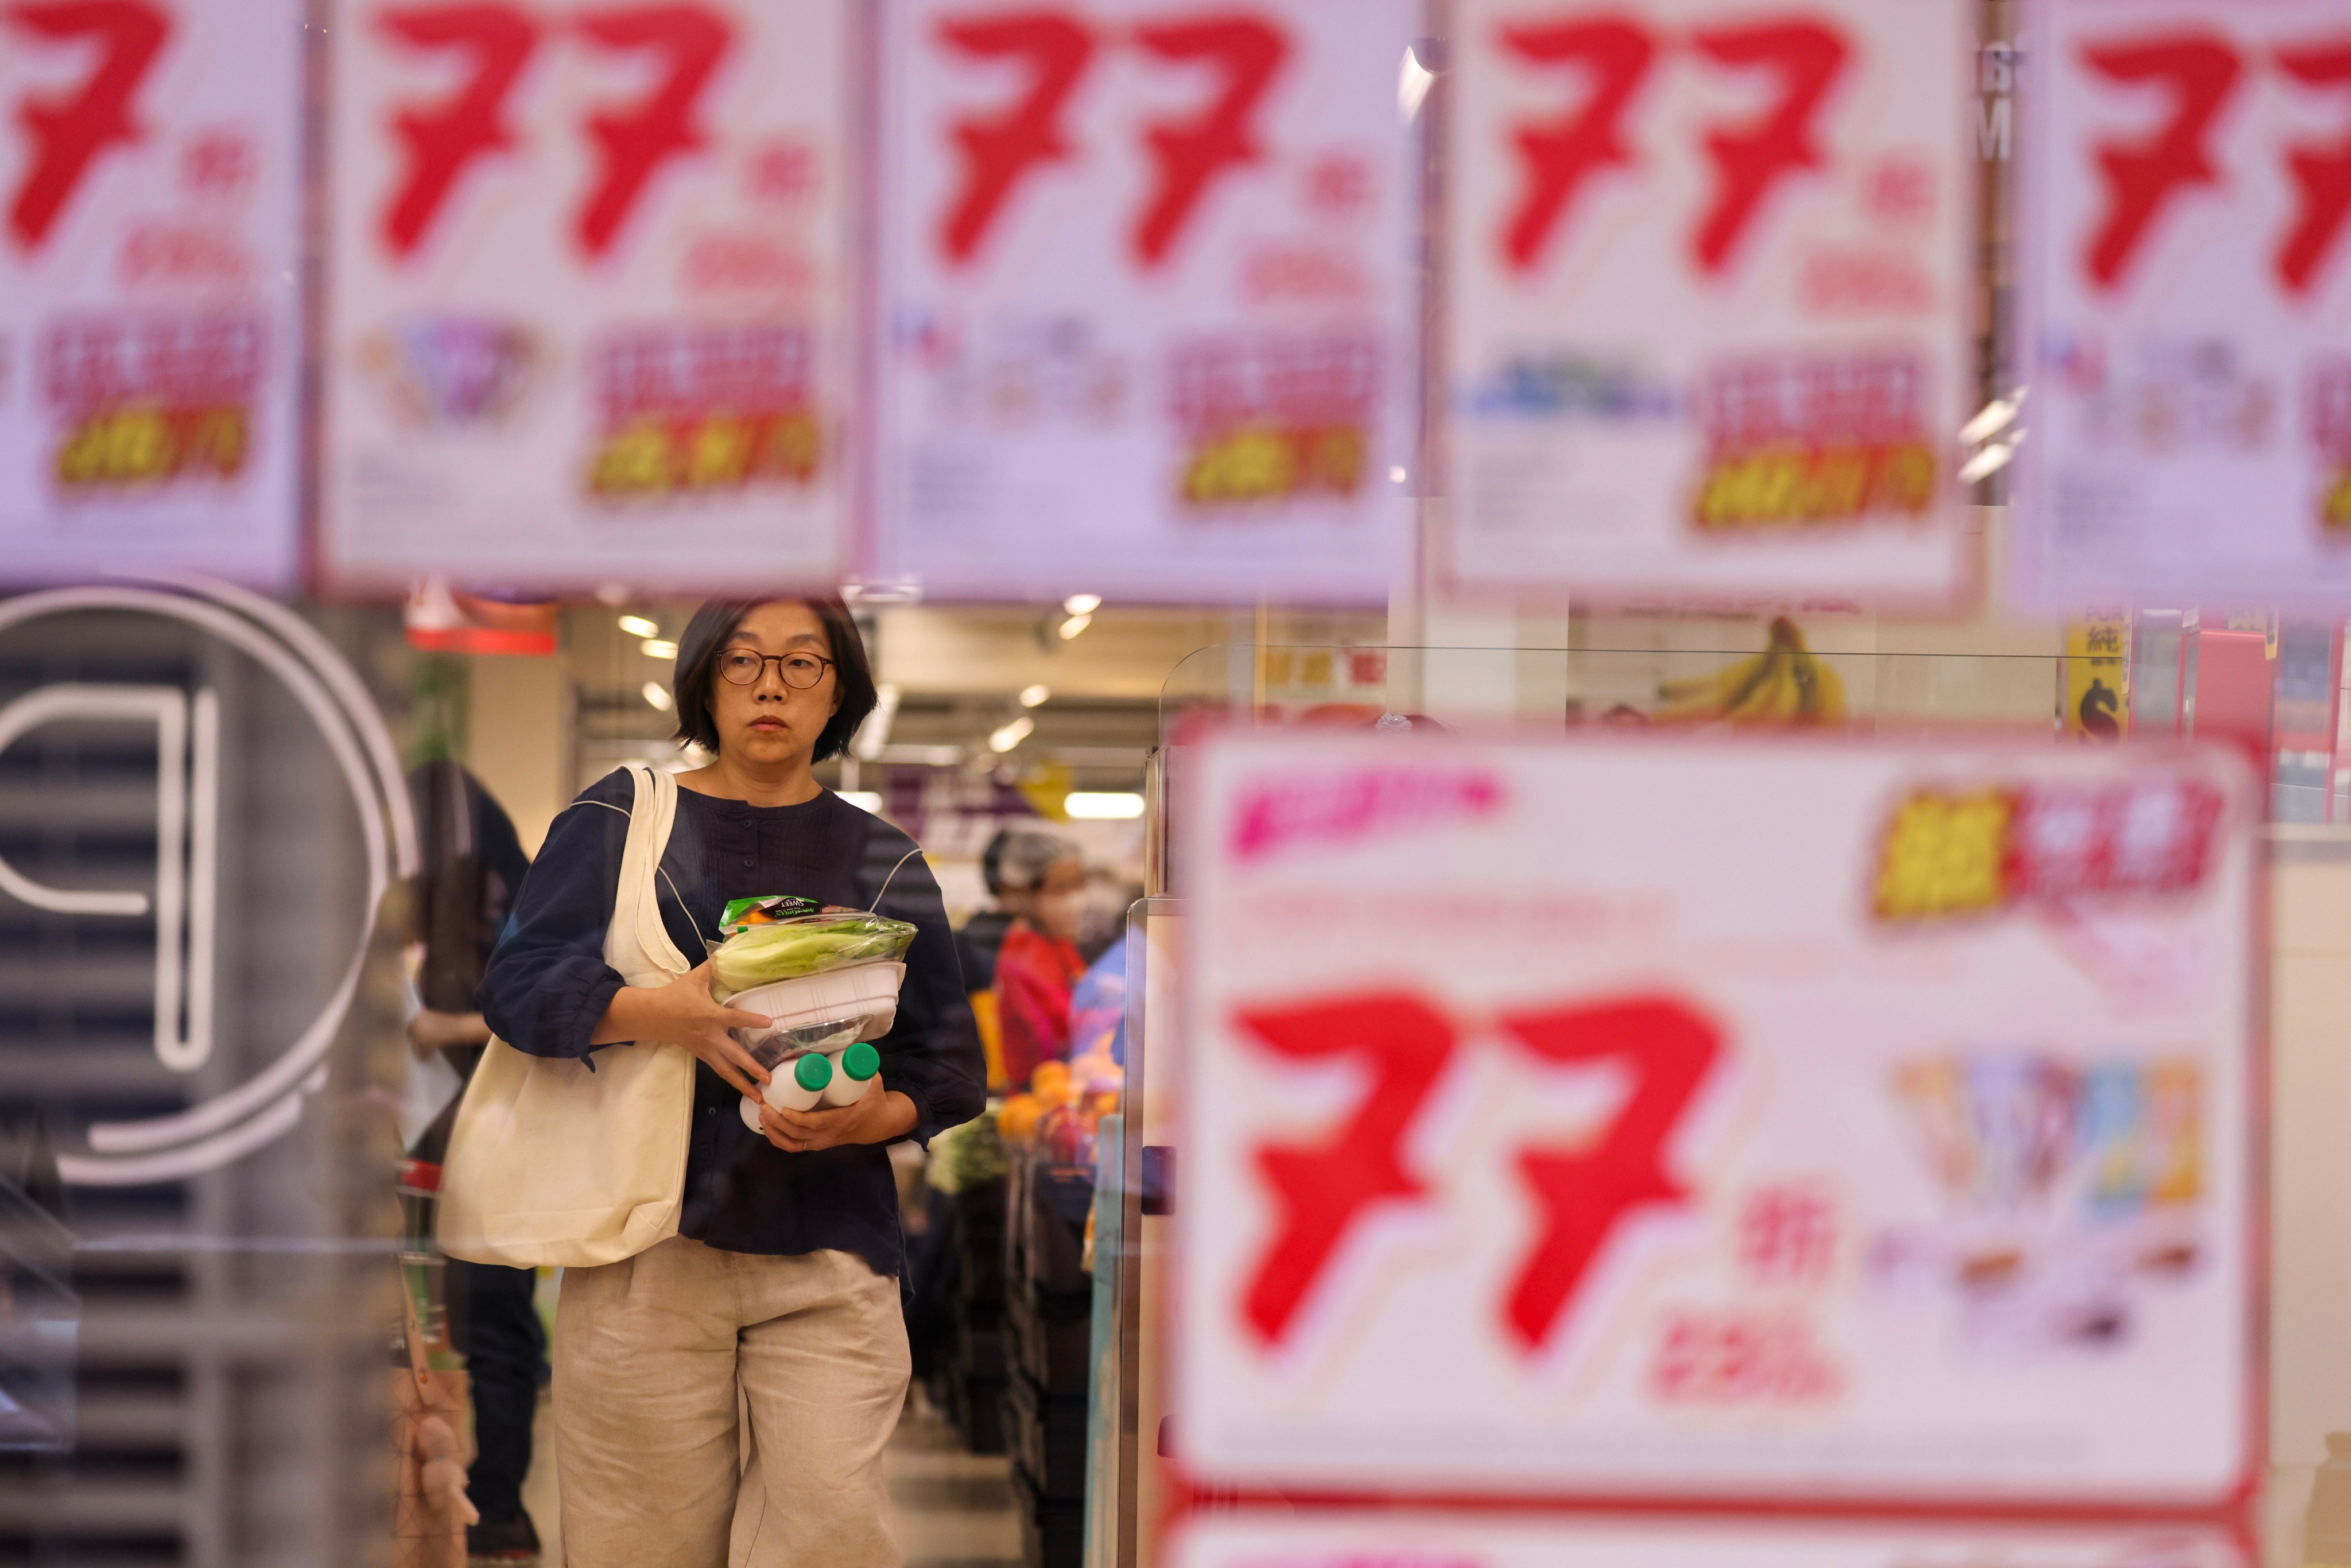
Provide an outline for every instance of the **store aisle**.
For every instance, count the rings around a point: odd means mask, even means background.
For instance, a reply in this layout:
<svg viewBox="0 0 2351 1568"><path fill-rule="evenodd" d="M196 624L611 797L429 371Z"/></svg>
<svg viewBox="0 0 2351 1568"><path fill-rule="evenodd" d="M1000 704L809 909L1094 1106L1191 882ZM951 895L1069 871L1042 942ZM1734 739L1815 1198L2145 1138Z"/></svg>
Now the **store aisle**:
<svg viewBox="0 0 2351 1568"><path fill-rule="evenodd" d="M965 1452L950 1425L917 1393L904 1415L885 1461L891 1494L899 1514L899 1531L906 1568L1017 1568L1022 1560L1020 1532L1010 1486L1008 1459L1003 1456L979 1456Z"/></svg>
<svg viewBox="0 0 2351 1568"><path fill-rule="evenodd" d="M895 1509L905 1568L1019 1568L1022 1543L1009 1483L1009 1461L1003 1456L975 1456L963 1451L952 1428L919 1395L907 1406L884 1463ZM541 1568L553 1568L563 1562L556 1496L549 1403L542 1397L538 1414L534 1464L525 1489L525 1503L537 1523L542 1541Z"/></svg>

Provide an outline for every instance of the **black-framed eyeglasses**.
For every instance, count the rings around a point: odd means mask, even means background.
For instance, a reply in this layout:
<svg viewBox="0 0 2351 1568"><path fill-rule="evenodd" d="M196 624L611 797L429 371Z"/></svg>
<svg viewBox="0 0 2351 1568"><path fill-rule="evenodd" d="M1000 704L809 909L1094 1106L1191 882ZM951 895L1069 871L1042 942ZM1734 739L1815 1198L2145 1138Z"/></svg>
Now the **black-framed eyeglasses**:
<svg viewBox="0 0 2351 1568"><path fill-rule="evenodd" d="M755 685L761 679L765 665L771 661L778 665L779 676L788 687L803 690L813 688L820 683L834 661L805 651L796 651L781 654L765 654L745 648L730 648L720 654L717 663L718 673L728 683L742 686Z"/></svg>

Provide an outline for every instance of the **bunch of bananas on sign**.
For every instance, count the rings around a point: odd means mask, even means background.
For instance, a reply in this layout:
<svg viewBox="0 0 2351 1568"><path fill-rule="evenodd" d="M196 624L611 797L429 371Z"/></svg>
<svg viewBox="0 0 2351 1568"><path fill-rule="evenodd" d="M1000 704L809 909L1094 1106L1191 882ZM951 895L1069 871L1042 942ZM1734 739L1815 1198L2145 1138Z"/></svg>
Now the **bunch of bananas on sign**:
<svg viewBox="0 0 2351 1568"><path fill-rule="evenodd" d="M1658 724L1731 723L1737 725L1801 725L1834 722L1844 717L1847 707L1842 682L1837 674L1806 648L1802 633L1792 622L1782 616L1772 621L1764 651L1705 676L1662 683L1657 690L1664 706L1651 716Z"/></svg>

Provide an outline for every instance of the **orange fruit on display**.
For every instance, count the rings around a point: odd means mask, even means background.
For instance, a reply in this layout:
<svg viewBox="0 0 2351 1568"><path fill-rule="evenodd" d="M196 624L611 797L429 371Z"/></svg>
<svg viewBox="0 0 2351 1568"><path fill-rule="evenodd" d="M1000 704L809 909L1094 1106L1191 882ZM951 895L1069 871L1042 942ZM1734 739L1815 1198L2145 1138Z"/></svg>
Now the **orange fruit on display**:
<svg viewBox="0 0 2351 1568"><path fill-rule="evenodd" d="M1035 1095L1019 1093L1008 1098L999 1110L998 1116L998 1137L1008 1142L1025 1142L1033 1135L1046 1107Z"/></svg>

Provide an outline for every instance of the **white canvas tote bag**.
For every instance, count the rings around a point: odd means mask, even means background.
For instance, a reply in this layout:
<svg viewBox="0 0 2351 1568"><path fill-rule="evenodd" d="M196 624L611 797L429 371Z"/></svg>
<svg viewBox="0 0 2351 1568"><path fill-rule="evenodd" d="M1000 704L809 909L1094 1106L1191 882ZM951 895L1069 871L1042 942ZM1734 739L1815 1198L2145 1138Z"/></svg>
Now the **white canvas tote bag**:
<svg viewBox="0 0 2351 1568"><path fill-rule="evenodd" d="M536 1057L493 1038L464 1095L444 1157L437 1234L444 1251L465 1260L520 1267L601 1265L628 1258L676 1233L692 1117L695 1059L679 1045L648 1042L600 1048L592 1071L584 1061ZM660 986L693 967L665 934L656 899L657 872L675 816L677 785L667 772L632 767L633 803L604 952L606 961L631 986Z"/></svg>

